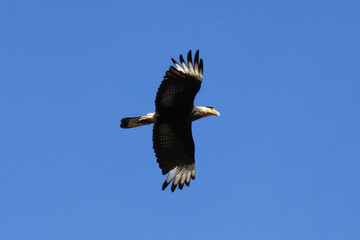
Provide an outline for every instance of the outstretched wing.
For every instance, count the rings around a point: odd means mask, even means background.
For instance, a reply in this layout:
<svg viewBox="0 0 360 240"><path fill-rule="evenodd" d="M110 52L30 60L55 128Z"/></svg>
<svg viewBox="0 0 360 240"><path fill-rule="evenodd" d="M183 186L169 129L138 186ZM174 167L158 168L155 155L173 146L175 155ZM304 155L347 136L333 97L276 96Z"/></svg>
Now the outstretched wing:
<svg viewBox="0 0 360 240"><path fill-rule="evenodd" d="M187 57L188 64L186 64L182 55L180 55L180 65L173 59L172 60L176 68L172 66L169 69L166 73L157 93L155 102L156 110L157 114L165 113L170 114L182 112L191 111L193 104L194 99L197 93L200 89L201 84L203 75L203 62L201 58L199 62L199 51L196 52L194 62L192 62L192 57L190 50Z"/></svg>
<svg viewBox="0 0 360 240"><path fill-rule="evenodd" d="M184 184L190 185L190 179L195 178L194 153L194 144L191 129L191 113L193 106L194 99L201 86L203 71L203 63L201 58L199 61L199 51L196 52L194 62L192 60L192 56L191 51L189 51L186 64L181 54L180 57L180 65L173 59L175 67L171 66L167 72L158 90L155 102L156 110L158 117L153 129L153 146L158 162L163 174L169 174L163 185L163 191L173 179L171 190L174 191L179 183L179 189L182 189Z"/></svg>
<svg viewBox="0 0 360 240"><path fill-rule="evenodd" d="M194 144L191 131L191 122L184 124L176 124L156 123L153 128L153 145L159 165L163 174L169 174L162 186L163 191L174 178L171 190L174 191L179 183L179 189L183 188L184 183L189 186L191 178L195 179L194 152Z"/></svg>

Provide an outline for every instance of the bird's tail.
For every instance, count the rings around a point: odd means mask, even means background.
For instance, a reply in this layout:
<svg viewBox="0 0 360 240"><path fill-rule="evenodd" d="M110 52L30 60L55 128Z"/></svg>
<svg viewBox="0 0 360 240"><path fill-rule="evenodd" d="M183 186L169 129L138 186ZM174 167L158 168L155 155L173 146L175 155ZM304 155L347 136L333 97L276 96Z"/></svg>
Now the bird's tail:
<svg viewBox="0 0 360 240"><path fill-rule="evenodd" d="M155 113L148 113L148 114L144 116L134 117L130 117L121 119L120 127L123 128L132 128L150 124L155 122Z"/></svg>

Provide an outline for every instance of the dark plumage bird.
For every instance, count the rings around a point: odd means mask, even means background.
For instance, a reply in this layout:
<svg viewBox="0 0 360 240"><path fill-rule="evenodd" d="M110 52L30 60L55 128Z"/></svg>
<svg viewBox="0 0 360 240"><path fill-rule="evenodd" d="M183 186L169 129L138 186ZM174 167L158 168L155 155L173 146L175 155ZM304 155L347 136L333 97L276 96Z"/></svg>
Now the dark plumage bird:
<svg viewBox="0 0 360 240"><path fill-rule="evenodd" d="M199 58L199 50L195 55L193 62L190 49L187 56L187 65L182 55L179 56L180 64L173 59L172 60L175 66L171 66L166 73L157 93L155 101L155 112L144 116L125 118L121 119L120 128L131 128L154 123L153 130L153 146L158 163L163 175L169 173L162 187L163 190L173 181L171 188L172 192L177 188L182 189L185 183L188 187L191 179L195 179L195 161L194 156L195 148L191 129L192 121L212 115L221 116L213 107L193 106L194 99L201 86L203 75L203 60Z"/></svg>

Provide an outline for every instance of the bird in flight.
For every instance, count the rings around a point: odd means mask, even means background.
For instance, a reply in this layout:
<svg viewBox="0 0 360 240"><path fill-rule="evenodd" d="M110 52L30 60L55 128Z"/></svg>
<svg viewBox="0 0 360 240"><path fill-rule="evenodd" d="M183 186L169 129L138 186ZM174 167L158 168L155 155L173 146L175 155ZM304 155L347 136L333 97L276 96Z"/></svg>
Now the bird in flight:
<svg viewBox="0 0 360 240"><path fill-rule="evenodd" d="M179 56L180 64L172 58L175 67L171 66L166 72L163 80L157 92L155 102L155 112L143 116L123 118L120 125L121 128L131 128L150 124L154 123L153 130L153 146L155 154L163 175L168 174L168 175L162 186L163 191L172 181L171 191L174 192L177 186L181 190L185 183L188 187L191 179L195 179L195 160L194 158L195 148L191 130L192 122L201 118L213 115L220 116L220 113L210 106L194 106L193 102L196 95L200 89L203 77L203 60L199 58L199 51L197 51L194 57L194 62L192 59L192 54L190 49L187 56L187 64L182 55Z"/></svg>

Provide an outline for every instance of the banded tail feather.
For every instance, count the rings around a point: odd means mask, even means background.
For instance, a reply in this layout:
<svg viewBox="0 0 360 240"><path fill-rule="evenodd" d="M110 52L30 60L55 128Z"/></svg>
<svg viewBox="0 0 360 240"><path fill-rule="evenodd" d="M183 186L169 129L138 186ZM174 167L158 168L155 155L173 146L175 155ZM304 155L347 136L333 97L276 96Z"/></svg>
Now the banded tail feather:
<svg viewBox="0 0 360 240"><path fill-rule="evenodd" d="M155 122L155 117L156 117L154 113L148 113L148 114L144 116L134 117L129 117L121 119L120 127L123 128L132 128L141 126L151 124Z"/></svg>

